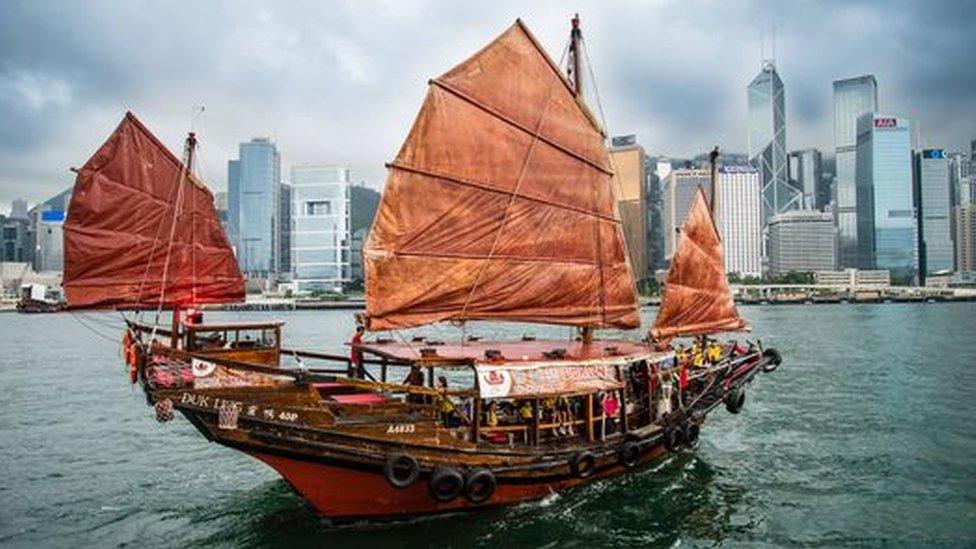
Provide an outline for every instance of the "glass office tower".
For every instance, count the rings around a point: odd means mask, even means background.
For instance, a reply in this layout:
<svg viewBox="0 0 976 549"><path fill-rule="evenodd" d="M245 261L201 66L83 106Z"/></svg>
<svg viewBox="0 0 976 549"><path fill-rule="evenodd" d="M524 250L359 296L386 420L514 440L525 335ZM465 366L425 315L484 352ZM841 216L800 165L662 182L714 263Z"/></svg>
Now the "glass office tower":
<svg viewBox="0 0 976 549"><path fill-rule="evenodd" d="M791 152L788 158L788 169L791 186L802 191L802 208L807 210L818 209L822 210L827 205L818 200L822 184L822 154L817 148L812 148Z"/></svg>
<svg viewBox="0 0 976 549"><path fill-rule="evenodd" d="M946 152L940 149L927 149L914 154L914 193L918 215L917 245L919 252L919 272L920 282L924 283L924 276L942 271L952 271L954 267L954 251L952 239L951 216L952 196L949 173L949 162Z"/></svg>
<svg viewBox="0 0 976 549"><path fill-rule="evenodd" d="M857 191L855 177L856 166L857 122L861 115L878 110L877 83L873 74L833 81L834 131L836 169L834 189L835 211L838 230L838 259L840 267L858 267L861 263L858 257Z"/></svg>
<svg viewBox="0 0 976 549"><path fill-rule="evenodd" d="M868 113L858 118L856 156L856 189L858 252L861 268L890 270L893 282L906 284L916 282L918 260L916 211L913 193L911 151L911 132L908 120L875 113Z"/></svg>
<svg viewBox="0 0 976 549"><path fill-rule="evenodd" d="M787 165L784 87L772 61L765 61L760 72L747 87L748 95L748 144L750 161L760 171L762 188L763 227L767 224L770 216L786 211L800 208L802 201L802 193L789 184Z"/></svg>
<svg viewBox="0 0 976 549"><path fill-rule="evenodd" d="M239 159L228 161L228 227L232 244L235 248L239 265L246 274L256 276L269 276L277 271L278 225L279 221L280 161L276 145L266 138L255 138L239 145Z"/></svg>
<svg viewBox="0 0 976 549"><path fill-rule="evenodd" d="M293 168L291 185L292 211L291 257L296 290L300 292L317 291L342 291L342 283L350 280L350 172L348 168L339 167L307 166Z"/></svg>

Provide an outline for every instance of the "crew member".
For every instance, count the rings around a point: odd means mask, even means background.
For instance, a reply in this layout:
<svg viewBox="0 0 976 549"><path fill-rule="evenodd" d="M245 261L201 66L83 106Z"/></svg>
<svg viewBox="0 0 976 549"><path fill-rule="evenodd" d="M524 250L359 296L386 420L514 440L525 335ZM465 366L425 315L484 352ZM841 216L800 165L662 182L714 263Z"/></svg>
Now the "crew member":
<svg viewBox="0 0 976 549"><path fill-rule="evenodd" d="M424 375L419 366L415 364L413 364L407 376L402 383L405 385L419 387L423 387L424 383ZM408 403L423 404L425 401L424 395L417 393L408 393L406 400Z"/></svg>
<svg viewBox="0 0 976 549"><path fill-rule="evenodd" d="M363 353L359 346L362 342L365 329L363 325L357 325L355 332L350 341L351 350L350 351L350 370L348 374L351 377L364 377L363 357Z"/></svg>

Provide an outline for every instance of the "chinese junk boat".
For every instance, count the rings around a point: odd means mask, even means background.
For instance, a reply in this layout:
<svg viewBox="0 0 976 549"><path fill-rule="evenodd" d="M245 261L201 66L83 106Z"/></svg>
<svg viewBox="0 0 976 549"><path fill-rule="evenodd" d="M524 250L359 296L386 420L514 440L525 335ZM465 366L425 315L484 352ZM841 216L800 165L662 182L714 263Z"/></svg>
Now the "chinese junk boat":
<svg viewBox="0 0 976 549"><path fill-rule="evenodd" d="M281 322L206 324L195 307L243 300L243 279L215 212L211 195L191 169L196 138L190 133L182 160L173 155L131 113L78 173L65 231L67 265L64 284L70 309L155 310L155 322L142 322L134 312L127 315L124 349L132 380L141 384L158 420L167 421L180 411L208 440L245 452L275 469L323 515L337 520L394 518L524 502L601 478L636 470L669 451L694 445L706 414L720 404L737 413L743 404L744 388L758 372L775 368L780 359L773 349L710 342L708 362L672 349L669 340L744 329L726 286L721 243L703 194L698 195L684 224L658 317L646 341L598 339L593 330L639 328L638 302L612 188L613 173L603 134L579 95L579 31L576 19L569 51L573 71L565 78L520 20L471 58L432 82L418 117L394 162L364 254L367 273L365 327L373 334L355 338L349 357L282 347ZM400 337L398 330L441 322L459 325L471 320L532 322L576 327L578 335L566 340L483 341L470 336L449 342ZM172 310L172 323L159 324L161 310Z"/></svg>

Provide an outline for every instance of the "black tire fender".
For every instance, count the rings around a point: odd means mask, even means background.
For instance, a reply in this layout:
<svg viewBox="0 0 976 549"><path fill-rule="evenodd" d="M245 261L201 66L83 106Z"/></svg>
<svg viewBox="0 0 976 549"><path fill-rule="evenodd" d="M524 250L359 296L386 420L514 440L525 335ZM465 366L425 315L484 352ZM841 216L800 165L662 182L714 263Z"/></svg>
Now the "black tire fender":
<svg viewBox="0 0 976 549"><path fill-rule="evenodd" d="M746 392L744 387L739 387L727 393L724 399L727 411L733 414L737 414L740 413L745 401Z"/></svg>
<svg viewBox="0 0 976 549"><path fill-rule="evenodd" d="M473 504L481 504L489 500L493 494L497 486L496 480L492 472L486 468L478 468L469 472L466 476L464 489L466 498Z"/></svg>
<svg viewBox="0 0 976 549"><path fill-rule="evenodd" d="M579 478L587 478L595 472L596 464L596 460L594 454L588 451L585 451L574 454L570 461L570 467L573 475Z"/></svg>
<svg viewBox="0 0 976 549"><path fill-rule="evenodd" d="M419 464L415 458L406 454L394 454L388 457L384 466L384 474L388 482L396 488L401 489L407 488L416 482L420 473L420 469Z"/></svg>
<svg viewBox="0 0 976 549"><path fill-rule="evenodd" d="M664 445L667 450L673 452L679 449L683 441L683 437L681 431L678 427L671 427L666 430L664 434Z"/></svg>
<svg viewBox="0 0 976 549"><path fill-rule="evenodd" d="M463 475L455 468L451 467L438 467L431 473L428 483L429 493L434 500L441 503L446 503L451 501L458 497L465 488L465 483Z"/></svg>
<svg viewBox="0 0 976 549"><path fill-rule="evenodd" d="M626 468L631 468L637 465L640 455L640 447L635 441L626 441L617 449L617 456L620 463Z"/></svg>
<svg viewBox="0 0 976 549"><path fill-rule="evenodd" d="M696 423L692 421L688 421L682 428L682 436L686 445L692 447L697 443L700 433L700 426Z"/></svg>
<svg viewBox="0 0 976 549"><path fill-rule="evenodd" d="M767 359L763 367L763 372L771 372L777 369L782 362L782 358L779 352L773 348L768 348L763 351L763 356Z"/></svg>

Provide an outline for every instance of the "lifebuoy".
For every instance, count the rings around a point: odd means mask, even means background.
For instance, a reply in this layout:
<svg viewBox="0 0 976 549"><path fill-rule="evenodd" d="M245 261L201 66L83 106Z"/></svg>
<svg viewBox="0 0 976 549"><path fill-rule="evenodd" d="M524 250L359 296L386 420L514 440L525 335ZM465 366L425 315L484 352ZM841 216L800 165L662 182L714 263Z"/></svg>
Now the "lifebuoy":
<svg viewBox="0 0 976 549"><path fill-rule="evenodd" d="M574 476L581 478L589 477L595 470L596 461L593 453L588 451L584 451L576 454L570 459L570 467Z"/></svg>
<svg viewBox="0 0 976 549"><path fill-rule="evenodd" d="M627 468L633 468L638 462L640 454L640 447L635 441L626 441L617 449L617 456L620 463Z"/></svg>
<svg viewBox="0 0 976 549"><path fill-rule="evenodd" d="M763 351L763 356L767 358L767 360L763 366L763 372L771 372L777 369L780 364L781 364L782 360L780 353L774 348L768 348Z"/></svg>
<svg viewBox="0 0 976 549"><path fill-rule="evenodd" d="M668 428L664 435L664 444L667 450L673 452L677 450L682 445L682 435L679 429L675 427Z"/></svg>
<svg viewBox="0 0 976 549"><path fill-rule="evenodd" d="M430 476L428 483L429 493L434 500L441 503L446 503L455 499L465 488L465 482L461 473L456 469L452 467L437 467Z"/></svg>
<svg viewBox="0 0 976 549"><path fill-rule="evenodd" d="M745 396L745 387L739 387L725 395L724 399L727 411L733 414L738 414L741 410L744 404Z"/></svg>
<svg viewBox="0 0 976 549"><path fill-rule="evenodd" d="M497 484L494 476L490 470L485 468L478 468L468 473L465 482L465 496L472 504L480 504L489 500L495 491Z"/></svg>
<svg viewBox="0 0 976 549"><path fill-rule="evenodd" d="M418 479L420 472L419 464L416 459L411 456L404 454L394 454L389 457L384 466L384 473L387 480L394 488L403 489L409 487Z"/></svg>
<svg viewBox="0 0 976 549"><path fill-rule="evenodd" d="M685 444L692 448L697 443L700 433L700 426L696 423L689 421L682 427L682 435Z"/></svg>

